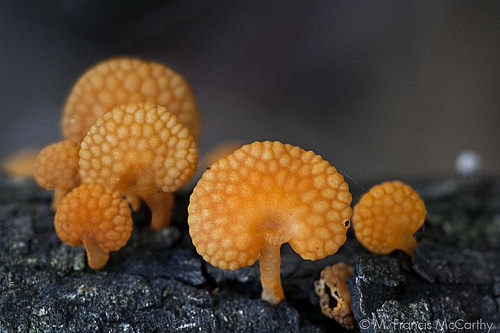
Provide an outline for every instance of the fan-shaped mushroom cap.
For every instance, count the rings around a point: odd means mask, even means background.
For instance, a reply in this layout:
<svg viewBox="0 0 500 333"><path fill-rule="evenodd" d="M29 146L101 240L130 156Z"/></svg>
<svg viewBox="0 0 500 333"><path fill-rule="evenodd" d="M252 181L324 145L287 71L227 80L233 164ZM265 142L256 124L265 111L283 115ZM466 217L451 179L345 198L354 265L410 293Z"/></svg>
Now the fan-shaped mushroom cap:
<svg viewBox="0 0 500 333"><path fill-rule="evenodd" d="M350 294L346 282L347 278L354 273L354 268L345 264L343 261L327 267L321 271L319 280L314 283L316 293L320 298L320 304L323 314L335 320L347 329L354 329L356 326L356 322L352 310ZM336 305L332 307L330 305L331 298L335 299Z"/></svg>
<svg viewBox="0 0 500 333"><path fill-rule="evenodd" d="M374 253L385 254L389 253L396 249L401 249L409 255L413 257L414 249L417 243L413 235L424 223L426 212L424 203L417 193L409 186L399 181L390 181L374 186L366 193L362 197L354 209L352 220L356 236L361 243L368 249Z"/></svg>
<svg viewBox="0 0 500 333"><path fill-rule="evenodd" d="M35 167L35 179L39 185L47 189L56 189L52 206L54 211L66 193L75 187L80 183L80 178L78 172L79 145L69 140L65 140L45 147L38 156Z"/></svg>
<svg viewBox="0 0 500 333"><path fill-rule="evenodd" d="M199 137L200 129L200 122L198 109L194 95L188 83L179 75L169 68L161 64L153 62L146 62L136 58L126 57L117 57L98 63L83 74L75 84L67 100L63 111L62 124L62 130L65 137L75 142L81 142L87 132L96 120L115 107L121 105L142 102L151 102L168 108L169 112L177 116L180 122L186 126L195 138Z"/></svg>
<svg viewBox="0 0 500 333"><path fill-rule="evenodd" d="M109 258L109 252L118 250L126 244L131 235L132 227L131 213L128 204L119 191L96 184L83 184L72 191L63 199L56 212L54 221L56 232L61 240L71 246L77 246L83 243L87 252L89 266L95 269L100 269L106 264Z"/></svg>
<svg viewBox="0 0 500 333"><path fill-rule="evenodd" d="M165 107L158 106L151 103L138 103L115 108L96 121L81 144L79 165L82 183L97 183L115 187L126 194L136 195L143 199L151 209L153 216L152 227L161 228L168 224L171 204L166 204L174 201L172 191L177 190L188 182L195 172L197 161L197 152L196 143L186 127L181 124L174 115L170 114Z"/></svg>
<svg viewBox="0 0 500 333"><path fill-rule="evenodd" d="M226 157L213 164L203 175L191 195L188 220L192 239L197 251L207 261L213 265L223 269L235 269L253 264L260 257L262 269L263 256L277 249L284 243L288 242L296 252L305 259L320 259L336 252L345 241L351 215L351 195L347 184L334 167L313 152L279 142L253 142L242 147Z"/></svg>

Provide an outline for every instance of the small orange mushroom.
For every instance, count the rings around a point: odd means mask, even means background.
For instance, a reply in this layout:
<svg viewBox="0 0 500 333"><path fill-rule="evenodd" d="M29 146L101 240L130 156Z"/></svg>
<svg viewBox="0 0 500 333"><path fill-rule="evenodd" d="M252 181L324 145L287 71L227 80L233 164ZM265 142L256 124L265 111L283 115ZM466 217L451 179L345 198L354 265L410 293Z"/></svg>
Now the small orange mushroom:
<svg viewBox="0 0 500 333"><path fill-rule="evenodd" d="M152 211L152 227L157 230L168 226L174 198L172 192L177 190L187 183L195 172L197 161L197 150L196 143L186 127L181 124L176 117L168 112L166 108L150 103L138 103L115 108L96 121L81 144L79 165L82 183L98 183L116 188L125 194L133 197L132 204L137 197L143 199Z"/></svg>
<svg viewBox="0 0 500 333"><path fill-rule="evenodd" d="M228 156L217 161L205 172L192 193L188 210L189 231L197 251L206 261L219 268L232 270L251 265L259 258L262 288L262 299L277 305L284 297L280 275L280 246L288 242L297 253L305 259L315 260L323 258L336 252L345 241L351 215L351 195L347 184L334 167L313 152L287 144L265 141L245 145Z"/></svg>
<svg viewBox="0 0 500 333"><path fill-rule="evenodd" d="M23 149L12 154L2 161L2 169L9 175L13 177L28 178L33 178L35 171L36 160L40 151L32 149Z"/></svg>
<svg viewBox="0 0 500 333"><path fill-rule="evenodd" d="M118 250L126 244L131 235L132 229L132 223L131 212L127 202L119 191L97 184L83 184L72 191L63 199L56 212L54 222L57 235L62 241L71 246L85 245L89 266L94 269L102 269L109 260L109 252Z"/></svg>
<svg viewBox="0 0 500 333"><path fill-rule="evenodd" d="M45 147L37 157L35 168L35 179L39 185L47 189L55 189L52 207L55 212L59 204L66 194L80 183L80 178L78 172L79 145L69 140L65 140Z"/></svg>
<svg viewBox="0 0 500 333"><path fill-rule="evenodd" d="M369 250L375 253L382 254L386 254L391 252L396 249L400 249L412 257L417 243L413 235L423 224L425 219L426 211L424 203L417 193L410 186L398 181L390 181L372 187L367 193L363 195L359 202L354 208L352 220L357 239Z"/></svg>
<svg viewBox="0 0 500 333"><path fill-rule="evenodd" d="M151 102L168 108L169 112L177 116L180 122L186 126L196 139L200 134L200 122L198 109L195 97L188 83L179 75L169 68L161 64L153 62L146 62L137 58L127 57L117 57L99 63L88 70L78 79L68 97L64 107L61 125L65 138L80 143L96 120L116 106L141 102Z"/></svg>
<svg viewBox="0 0 500 333"><path fill-rule="evenodd" d="M346 282L347 278L354 274L354 268L345 264L343 261L334 265L327 267L321 271L319 280L314 283L316 293L320 298L320 306L323 314L335 320L345 328L348 329L354 329L356 326L356 322L352 310L350 294ZM329 305L333 297L335 306Z"/></svg>

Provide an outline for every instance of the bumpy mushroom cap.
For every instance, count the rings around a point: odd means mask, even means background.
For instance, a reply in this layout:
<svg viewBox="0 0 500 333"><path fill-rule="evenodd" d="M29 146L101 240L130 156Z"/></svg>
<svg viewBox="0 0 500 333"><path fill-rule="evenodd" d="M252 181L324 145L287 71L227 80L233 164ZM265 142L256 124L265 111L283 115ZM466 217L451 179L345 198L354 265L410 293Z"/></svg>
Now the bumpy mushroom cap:
<svg viewBox="0 0 500 333"><path fill-rule="evenodd" d="M354 268L345 264L343 261L332 266L329 266L322 270L320 274L320 279L314 283L316 293L320 298L320 306L322 310L322 313L331 318L334 319L346 329L354 329L356 326L356 321L352 309L350 295L346 282L347 278L354 273ZM336 304L333 308L329 305L332 297Z"/></svg>
<svg viewBox="0 0 500 333"><path fill-rule="evenodd" d="M124 57L117 57L99 63L84 73L75 84L67 100L63 111L62 124L62 130L65 137L75 142L81 142L87 132L96 120L116 106L141 102L151 102L168 108L169 112L177 116L180 122L186 126L195 138L199 137L200 129L200 122L198 109L194 95L188 83L177 73L161 64L153 62L146 62L136 58Z"/></svg>
<svg viewBox="0 0 500 333"><path fill-rule="evenodd" d="M263 289L262 298L276 305L284 297L279 274L280 264L279 246L288 242L302 258L314 260L323 258L336 252L345 241L351 215L351 195L347 184L334 167L313 152L286 144L266 141L253 143L242 147L226 157L213 164L203 175L191 195L188 220L192 239L197 251L206 261L219 268L232 270L252 264L260 258L261 278Z"/></svg>
<svg viewBox="0 0 500 333"><path fill-rule="evenodd" d="M71 191L62 201L55 215L55 225L56 233L62 241L71 246L77 246L83 243L86 248L89 266L95 269L100 269L105 266L109 258L109 252L118 250L126 244L131 235L132 229L132 222L131 213L128 204L119 191L96 184L84 184Z"/></svg>
<svg viewBox="0 0 500 333"><path fill-rule="evenodd" d="M55 189L52 207L55 210L68 191L80 184L80 178L78 172L79 145L69 140L65 140L60 142L50 145L43 149L38 156L35 167L35 179L39 185L47 189Z"/></svg>
<svg viewBox="0 0 500 333"><path fill-rule="evenodd" d="M189 181L195 172L197 161L197 152L196 143L186 127L181 124L174 115L170 114L165 107L157 106L151 103L139 103L115 108L96 121L81 144L79 165L82 183L98 183L119 189L122 193L142 198L148 205L152 212L152 227L158 229L168 226L173 202L173 192L181 187Z"/></svg>
<svg viewBox="0 0 500 333"><path fill-rule="evenodd" d="M425 219L426 211L424 203L417 193L409 186L399 181L393 181L380 184L373 187L365 194L362 197L354 209L352 220L356 236L361 243L372 252L380 254L386 254L391 252L396 249L402 250L412 257L417 243L413 235L423 224Z"/></svg>

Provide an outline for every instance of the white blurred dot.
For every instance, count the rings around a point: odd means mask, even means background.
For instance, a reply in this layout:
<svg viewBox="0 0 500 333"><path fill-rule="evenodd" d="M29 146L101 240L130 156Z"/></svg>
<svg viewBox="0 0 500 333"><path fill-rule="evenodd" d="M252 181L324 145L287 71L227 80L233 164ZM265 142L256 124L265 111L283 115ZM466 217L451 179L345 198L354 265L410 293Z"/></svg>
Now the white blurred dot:
<svg viewBox="0 0 500 333"><path fill-rule="evenodd" d="M473 151L463 151L456 157L455 164L455 169L460 173L466 176L474 174L481 168L482 162L481 156L477 153Z"/></svg>

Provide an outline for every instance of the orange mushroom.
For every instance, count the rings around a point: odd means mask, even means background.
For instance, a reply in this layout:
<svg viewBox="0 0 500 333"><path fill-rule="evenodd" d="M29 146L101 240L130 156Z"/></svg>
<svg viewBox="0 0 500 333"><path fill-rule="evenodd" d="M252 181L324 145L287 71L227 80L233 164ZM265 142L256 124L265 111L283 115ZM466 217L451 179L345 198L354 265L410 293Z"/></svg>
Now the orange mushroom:
<svg viewBox="0 0 500 333"><path fill-rule="evenodd" d="M280 275L280 246L288 242L297 253L305 259L315 260L323 258L336 252L345 241L351 215L351 195L347 184L334 167L313 152L279 142L265 141L245 145L228 156L217 161L205 172L192 193L188 210L189 231L197 251L206 261L219 268L232 270L253 264L259 258L262 288L262 299L277 305L284 297Z"/></svg>
<svg viewBox="0 0 500 333"><path fill-rule="evenodd" d="M176 117L168 112L166 108L150 103L138 103L115 108L96 121L81 144L79 165L82 183L98 183L116 188L126 195L142 198L152 211L152 228L157 229L167 227L170 221L170 216L174 198L172 192L177 190L188 182L195 172L197 161L197 152L196 143L186 127L181 124Z"/></svg>
<svg viewBox="0 0 500 333"><path fill-rule="evenodd" d="M344 262L340 262L334 265L329 266L322 270L320 274L320 279L314 283L316 293L320 298L320 306L323 314L335 320L345 328L348 329L354 329L356 326L356 322L352 310L350 294L346 282L347 278L354 274L354 268L345 264ZM332 298L335 304L334 306L329 305Z"/></svg>
<svg viewBox="0 0 500 333"><path fill-rule="evenodd" d="M34 178L36 160L40 151L32 149L23 149L12 154L2 161L2 169L9 175L13 177L28 178Z"/></svg>
<svg viewBox="0 0 500 333"><path fill-rule="evenodd" d="M423 224L425 219L426 211L424 203L417 193L410 186L398 181L390 181L372 187L367 193L363 195L359 202L354 208L352 220L357 239L369 250L375 253L382 254L386 254L391 252L396 249L402 250L410 256L413 256L417 243L413 235Z"/></svg>
<svg viewBox="0 0 500 333"><path fill-rule="evenodd" d="M119 191L96 184L83 184L72 191L63 199L56 212L54 222L57 235L64 242L71 246L85 245L89 266L94 269L102 269L109 260L109 252L118 250L126 244L131 235L132 229L132 223L131 212L127 202Z"/></svg>
<svg viewBox="0 0 500 333"><path fill-rule="evenodd" d="M198 109L195 97L188 83L177 73L161 64L153 62L146 62L137 58L127 57L117 57L99 63L88 70L78 79L68 97L63 111L62 122L62 130L65 137L75 142L80 143L96 120L116 106L141 102L151 102L168 108L169 112L177 116L180 122L188 128L194 138L198 138L200 131L200 122Z"/></svg>
<svg viewBox="0 0 500 333"><path fill-rule="evenodd" d="M79 145L69 140L65 140L45 147L37 157L35 168L35 179L39 185L47 189L55 189L52 207L55 211L64 196L72 189L80 184L80 178L78 172Z"/></svg>

